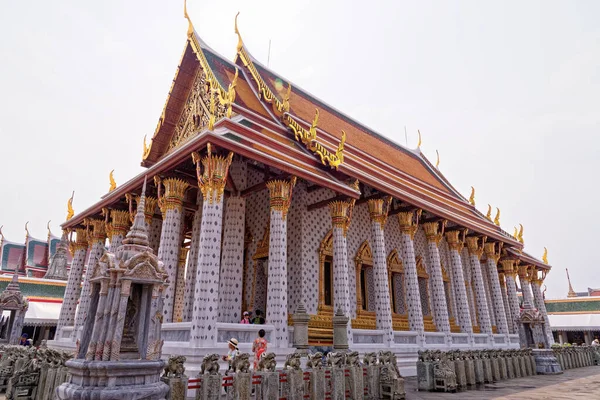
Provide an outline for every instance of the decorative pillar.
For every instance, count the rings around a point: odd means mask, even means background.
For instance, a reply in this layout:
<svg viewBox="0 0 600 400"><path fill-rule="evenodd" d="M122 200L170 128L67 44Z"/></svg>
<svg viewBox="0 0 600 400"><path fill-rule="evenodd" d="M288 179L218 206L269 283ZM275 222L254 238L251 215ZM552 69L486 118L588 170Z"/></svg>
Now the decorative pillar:
<svg viewBox="0 0 600 400"><path fill-rule="evenodd" d="M296 182L296 177L292 177L290 181L278 180L268 181L267 186L270 197L270 236L268 270L267 303L266 320L275 327L275 335L271 339L274 347L285 348L289 347L287 324L287 314L288 310L287 301L287 224L286 217L291 201L293 188Z"/></svg>
<svg viewBox="0 0 600 400"><path fill-rule="evenodd" d="M175 291L179 258L179 251L182 243L183 201L185 192L189 186L187 182L176 178L170 178L162 180L156 175L155 182L158 192L158 204L163 216L163 221L159 247L157 256L164 264L165 271L168 276L168 285L165 289L164 294L164 300L162 312L164 322L174 322L173 315ZM165 193L161 196L161 183L164 187Z"/></svg>
<svg viewBox="0 0 600 400"><path fill-rule="evenodd" d="M77 332L83 325L87 316L89 309L91 290L89 280L91 276L99 258L101 257L105 250L106 233L105 226L105 221L96 219L91 219L86 221L86 223L92 226L92 231L88 245L91 246L89 259L86 271L78 309L77 312L74 332L78 334L73 336L73 339L77 339L79 335Z"/></svg>
<svg viewBox="0 0 600 400"><path fill-rule="evenodd" d="M483 280L483 276L481 270L480 259L483 252L483 243L486 238L472 237L467 237L466 241L472 273L472 280L474 285L477 305L477 311L479 319L479 325L482 333L492 334L491 324Z"/></svg>
<svg viewBox="0 0 600 400"><path fill-rule="evenodd" d="M511 259L500 260L503 267L503 271L505 275L507 291L507 297L509 305L511 315L511 319L513 324L513 329L512 333L519 333L519 323L518 321L520 317L519 303L518 301L516 284L515 279L517 274L515 266L515 260Z"/></svg>
<svg viewBox="0 0 600 400"><path fill-rule="evenodd" d="M460 254L464 244L464 240L459 240L460 231L451 231L445 233L449 249L450 257L451 282L454 288L454 292L456 297L456 307L455 314L457 317L458 323L463 333L473 333L473 326L470 313L469 304L463 271L462 260Z"/></svg>
<svg viewBox="0 0 600 400"><path fill-rule="evenodd" d="M534 309L534 303L531 290L530 285L529 279L530 271L532 267L527 265L522 265L518 267L518 272L523 298L523 309Z"/></svg>
<svg viewBox="0 0 600 400"><path fill-rule="evenodd" d="M81 284L84 265L87 252L87 233L85 229L76 229L76 241L70 243L70 250L73 256L67 284L65 291L64 297L60 312L55 335L57 339L61 339L61 330L65 327L74 325L77 303L80 296Z"/></svg>
<svg viewBox="0 0 600 400"><path fill-rule="evenodd" d="M188 261L187 266L185 283L186 281L183 318L185 322L192 320L194 300L197 269L199 255L202 214L203 207L202 192L198 189L197 199L196 203L198 207L193 217L191 243L190 244Z"/></svg>
<svg viewBox="0 0 600 400"><path fill-rule="evenodd" d="M371 224L373 247L373 262L374 266L373 273L375 292L376 328L384 331L384 346L390 346L394 343L394 339L390 299L390 292L387 263L387 257L385 245L384 229L388 214L391 198L387 197L384 199L374 199L368 200L368 205Z"/></svg>
<svg viewBox="0 0 600 400"><path fill-rule="evenodd" d="M487 258L485 266L489 277L490 287L490 294L494 305L493 309L495 313L496 326L499 334L507 334L509 333L505 309L502 295L497 266L502 246L502 243L485 243L484 248Z"/></svg>
<svg viewBox="0 0 600 400"><path fill-rule="evenodd" d="M200 240L199 242L196 281L194 289L194 302L192 313L191 345L207 347L216 345L217 335L216 323L218 318L219 278L221 259L221 252L223 209L223 194L227 179L228 172L233 156L231 151L227 157L212 155L210 143L208 143L208 155L201 159L197 153L192 153L192 158L196 166L198 185L203 196Z"/></svg>
<svg viewBox="0 0 600 400"><path fill-rule="evenodd" d="M491 292L489 278L489 274L485 265L480 262L484 286L485 295L491 324L493 329L494 326L496 326L496 322L494 306L493 301L491 296Z"/></svg>
<svg viewBox="0 0 600 400"><path fill-rule="evenodd" d="M185 277L185 270L187 257L189 249L185 247L181 247L179 254L179 260L177 270L176 282L175 289L175 301L173 309L173 322L183 322L184 298L186 284Z"/></svg>
<svg viewBox="0 0 600 400"><path fill-rule="evenodd" d="M246 199L238 195L229 197L226 202L221 267L219 297L219 321L226 322L239 322L242 317L242 294L243 282L239 280L243 277L243 271L245 224L245 211ZM237 176L241 175L239 171L242 166L240 162L236 161L230 166L230 174L232 179Z"/></svg>
<svg viewBox="0 0 600 400"><path fill-rule="evenodd" d="M500 272L498 274L498 279L499 279L502 296L507 323L508 333L514 333L514 325L510 307L509 305L506 284L505 277L504 273Z"/></svg>
<svg viewBox="0 0 600 400"><path fill-rule="evenodd" d="M107 224L106 229L110 242L108 250L109 252L114 253L119 246L121 246L122 242L126 235L128 231L130 222L130 215L128 211L114 210L110 210L110 216L111 222Z"/></svg>
<svg viewBox="0 0 600 400"><path fill-rule="evenodd" d="M544 270L541 271L541 276L539 275L537 270L533 268L532 275L531 286L533 294L535 306L542 315L545 321L544 330L547 337L550 345L554 344L554 337L551 328L543 296L541 290L541 285L546 275L546 271Z"/></svg>
<svg viewBox="0 0 600 400"><path fill-rule="evenodd" d="M418 225L418 219L420 218L421 210L417 210L417 212L413 211L403 212L398 213L398 217L401 234L401 246L403 254L402 258L404 262L405 284L405 293L408 311L408 320L410 330L424 333L424 326L421 302L420 297L416 261L414 247L414 238Z"/></svg>
<svg viewBox="0 0 600 400"><path fill-rule="evenodd" d="M350 319L350 314L351 310L350 305L348 262L347 241L346 235L350 225L352 213L355 201L336 201L329 203L332 221L333 257L333 287L333 298L334 314L340 310L344 317L348 317L346 327L348 342L352 344L352 333Z"/></svg>
<svg viewBox="0 0 600 400"><path fill-rule="evenodd" d="M444 235L443 232L446 221L441 221L441 232L438 232L440 227L440 222L432 222L424 223L423 226L428 243L430 286L432 299L434 322L437 327L441 332L450 333L450 328L448 310L442 273L441 264L438 246Z"/></svg>

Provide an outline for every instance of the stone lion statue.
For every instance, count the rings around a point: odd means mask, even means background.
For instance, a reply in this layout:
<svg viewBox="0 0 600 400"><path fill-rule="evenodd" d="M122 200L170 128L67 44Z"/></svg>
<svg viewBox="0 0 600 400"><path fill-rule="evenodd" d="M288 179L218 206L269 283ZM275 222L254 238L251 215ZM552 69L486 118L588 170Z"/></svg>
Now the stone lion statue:
<svg viewBox="0 0 600 400"><path fill-rule="evenodd" d="M357 351L353 351L346 354L345 359L346 365L351 366L360 366L360 363L359 354Z"/></svg>
<svg viewBox="0 0 600 400"><path fill-rule="evenodd" d="M184 364L186 360L186 356L173 356L169 357L167 365L165 366L164 373L163 377L172 378L179 378L184 375L185 369Z"/></svg>
<svg viewBox="0 0 600 400"><path fill-rule="evenodd" d="M202 362L201 367L200 374L204 374L215 375L219 373L220 366L218 362L219 358L220 358L218 354L211 354L206 356L205 356Z"/></svg>
<svg viewBox="0 0 600 400"><path fill-rule="evenodd" d="M365 353L364 357L363 358L363 363L365 366L376 365L377 363L377 356L375 352L371 352L369 353Z"/></svg>
<svg viewBox="0 0 600 400"><path fill-rule="evenodd" d="M340 368L344 366L345 361L345 357L343 353L335 352L331 352L327 354L327 362L328 366L332 367L336 367Z"/></svg>
<svg viewBox="0 0 600 400"><path fill-rule="evenodd" d="M301 355L298 353L293 353L288 355L287 356L284 365L283 369L290 369L298 371L301 370Z"/></svg>
<svg viewBox="0 0 600 400"><path fill-rule="evenodd" d="M380 351L379 354L379 363L382 364L387 365L385 364L390 364L390 359L392 352L388 351Z"/></svg>
<svg viewBox="0 0 600 400"><path fill-rule="evenodd" d="M235 357L235 358L232 363L232 370L236 373L240 372L245 373L249 372L250 364L249 358L249 354L247 353L242 353Z"/></svg>
<svg viewBox="0 0 600 400"><path fill-rule="evenodd" d="M307 368L312 369L321 369L323 366L322 362L323 354L320 352L316 352L316 353L308 355Z"/></svg>
<svg viewBox="0 0 600 400"><path fill-rule="evenodd" d="M271 352L264 354L259 361L258 366L258 371L265 371L274 372L276 368L276 359L275 361L276 356L274 352Z"/></svg>

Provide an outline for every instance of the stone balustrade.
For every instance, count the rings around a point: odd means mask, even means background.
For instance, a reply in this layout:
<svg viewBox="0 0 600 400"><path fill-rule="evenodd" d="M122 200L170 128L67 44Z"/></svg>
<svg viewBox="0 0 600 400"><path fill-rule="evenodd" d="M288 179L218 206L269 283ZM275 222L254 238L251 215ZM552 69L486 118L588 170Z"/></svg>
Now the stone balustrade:
<svg viewBox="0 0 600 400"><path fill-rule="evenodd" d="M474 388L478 385L509 379L535 375L537 374L536 362L533 349L509 350L470 350L466 351L456 350L449 351L433 350L418 351L419 357L417 363L417 369L418 389L424 391L454 391Z"/></svg>
<svg viewBox="0 0 600 400"><path fill-rule="evenodd" d="M53 400L56 387L67 381L68 370L64 363L73 357L72 353L46 348L44 344L41 348L26 347L15 345L2 345L0 349L0 391L6 391L5 398L9 400L16 399L39 400Z"/></svg>
<svg viewBox="0 0 600 400"><path fill-rule="evenodd" d="M196 400L220 399L224 394L226 399L246 400L253 398L257 400L286 399L294 400L313 399L391 399L400 400L405 398L404 381L398 369L396 357L392 351L381 351L377 353L366 353L361 363L358 352L339 353L329 353L326 358L320 352L304 355L298 352L288 355L282 370L276 370L275 353L267 353L261 359L256 371L250 371L250 355L244 352L238 356L225 374L220 373L219 355L215 354L206 356L203 361L200 373L194 381L196 390ZM178 400L175 396L171 400Z"/></svg>
<svg viewBox="0 0 600 400"><path fill-rule="evenodd" d="M586 346L588 345L580 346L562 346L559 344L552 345L552 351L562 369L564 370L585 367L595 365L600 365L600 347L596 346Z"/></svg>

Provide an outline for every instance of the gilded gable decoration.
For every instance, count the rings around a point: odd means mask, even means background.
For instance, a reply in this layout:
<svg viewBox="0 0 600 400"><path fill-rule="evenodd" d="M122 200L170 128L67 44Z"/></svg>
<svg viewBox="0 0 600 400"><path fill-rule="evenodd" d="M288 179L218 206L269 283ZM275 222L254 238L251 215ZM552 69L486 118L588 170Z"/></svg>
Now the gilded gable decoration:
<svg viewBox="0 0 600 400"><path fill-rule="evenodd" d="M391 277L391 273L402 273L404 272L403 265L402 261L396 249L395 249L390 252L390 253L387 258L387 262L388 270Z"/></svg>

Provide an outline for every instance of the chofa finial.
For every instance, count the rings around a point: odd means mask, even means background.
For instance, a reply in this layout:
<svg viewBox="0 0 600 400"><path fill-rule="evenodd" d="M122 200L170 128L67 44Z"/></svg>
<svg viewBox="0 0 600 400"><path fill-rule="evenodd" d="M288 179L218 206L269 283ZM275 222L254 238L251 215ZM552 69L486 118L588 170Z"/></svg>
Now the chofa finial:
<svg viewBox="0 0 600 400"><path fill-rule="evenodd" d="M500 226L500 215L501 213L499 208L496 208L497 212L495 217L494 219L494 223L495 225Z"/></svg>
<svg viewBox="0 0 600 400"><path fill-rule="evenodd" d="M439 153L437 149L436 152L437 158L435 167L438 169L439 169L440 159Z"/></svg>
<svg viewBox="0 0 600 400"><path fill-rule="evenodd" d="M471 186L471 192L470 196L469 201L472 206L475 206L475 190L473 186Z"/></svg>
<svg viewBox="0 0 600 400"><path fill-rule="evenodd" d="M548 258L547 260L548 251L546 247L544 247L544 252L542 257L542 261L546 264L548 264ZM1 233L1 229L0 231Z"/></svg>
<svg viewBox="0 0 600 400"><path fill-rule="evenodd" d="M490 204L488 204L488 210L486 214L486 218L490 221L492 221L491 212L492 212L492 208Z"/></svg>
<svg viewBox="0 0 600 400"><path fill-rule="evenodd" d="M110 185L109 192L111 192L115 190L117 186L115 181L114 178L114 169L110 171L109 177Z"/></svg>
<svg viewBox="0 0 600 400"><path fill-rule="evenodd" d="M188 21L188 29L187 33L188 37L191 37L194 31L193 24L190 17L189 16L187 10L187 0L184 0L184 16Z"/></svg>
<svg viewBox="0 0 600 400"><path fill-rule="evenodd" d="M417 148L419 148L420 149L422 142L420 130L418 130L418 141Z"/></svg>
<svg viewBox="0 0 600 400"><path fill-rule="evenodd" d="M67 206L68 212L66 218L67 221L71 219L74 215L74 210L72 206L74 196L74 192L73 190L72 195L68 201Z"/></svg>

